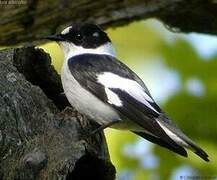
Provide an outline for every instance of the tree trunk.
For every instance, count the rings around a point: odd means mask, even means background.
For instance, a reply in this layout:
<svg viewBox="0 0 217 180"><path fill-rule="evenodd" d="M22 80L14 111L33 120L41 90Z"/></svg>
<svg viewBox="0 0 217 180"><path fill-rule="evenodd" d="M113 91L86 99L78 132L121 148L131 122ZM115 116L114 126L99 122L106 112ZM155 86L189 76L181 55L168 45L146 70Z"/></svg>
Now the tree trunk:
<svg viewBox="0 0 217 180"><path fill-rule="evenodd" d="M110 180L115 178L115 169L110 160L104 134L100 133L92 137L87 138L86 134L98 127L70 107L66 108L69 104L64 95L62 94L63 90L61 84L60 77L51 65L51 61L49 56L41 50L33 47L26 47L18 49L11 49L0 51L0 179L8 180L11 179L21 180L48 179L54 180L65 179L106 179Z"/></svg>
<svg viewBox="0 0 217 180"><path fill-rule="evenodd" d="M41 43L40 38L48 35L53 34L72 22L93 22L105 27L113 27L125 24L137 20L153 17L157 18L173 29L184 32L199 32L204 33L217 34L217 0L104 0L100 1L82 0L48 0L44 1L40 0L18 0L14 1L10 0L1 0L0 3L1 16L0 23L0 45L13 45L19 43L33 42L37 43Z"/></svg>

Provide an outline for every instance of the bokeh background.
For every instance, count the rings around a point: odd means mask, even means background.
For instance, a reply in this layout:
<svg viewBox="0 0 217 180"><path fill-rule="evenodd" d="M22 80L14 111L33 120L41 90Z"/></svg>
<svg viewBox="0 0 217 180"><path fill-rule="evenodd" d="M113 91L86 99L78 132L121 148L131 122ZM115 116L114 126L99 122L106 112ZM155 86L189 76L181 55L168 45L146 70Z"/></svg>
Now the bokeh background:
<svg viewBox="0 0 217 180"><path fill-rule="evenodd" d="M117 170L117 180L143 180L145 179L156 180L200 179L217 179L217 37L193 33L189 34L184 34L176 32L172 32L157 20L151 19L144 21L136 22L123 27L112 29L108 29L107 32L111 38L115 46L118 58L128 65L141 77L148 87L152 95L156 101L162 108L184 132L202 147L210 155L210 162L207 163L189 151L189 158L182 157L160 147L152 144L145 140L138 137L127 131L121 131L110 129L105 130L110 153L111 159ZM53 64L59 73L60 72L63 59L63 55L60 49L56 43L50 43L39 46L52 56Z"/></svg>

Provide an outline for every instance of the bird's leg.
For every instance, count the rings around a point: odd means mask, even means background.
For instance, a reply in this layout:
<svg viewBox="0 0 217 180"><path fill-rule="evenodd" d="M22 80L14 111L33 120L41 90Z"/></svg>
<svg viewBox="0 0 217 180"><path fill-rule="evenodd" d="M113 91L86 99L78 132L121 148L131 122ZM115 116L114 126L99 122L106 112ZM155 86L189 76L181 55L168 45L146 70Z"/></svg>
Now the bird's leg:
<svg viewBox="0 0 217 180"><path fill-rule="evenodd" d="M94 135L99 132L104 130L106 128L111 126L116 123L121 122L117 120L114 121L110 122L106 124L101 125L98 129L97 127L96 129L89 133L88 134L89 137Z"/></svg>

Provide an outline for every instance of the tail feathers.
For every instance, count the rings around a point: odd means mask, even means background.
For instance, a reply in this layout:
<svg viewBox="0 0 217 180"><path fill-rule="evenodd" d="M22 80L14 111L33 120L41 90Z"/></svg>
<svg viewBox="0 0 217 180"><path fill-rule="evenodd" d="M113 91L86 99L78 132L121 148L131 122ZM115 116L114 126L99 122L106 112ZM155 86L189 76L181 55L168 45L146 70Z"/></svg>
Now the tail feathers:
<svg viewBox="0 0 217 180"><path fill-rule="evenodd" d="M189 139L183 139L188 145L189 146L185 148L187 148L194 152L196 154L204 160L208 162L209 162L208 155L208 154L194 143L188 138Z"/></svg>
<svg viewBox="0 0 217 180"><path fill-rule="evenodd" d="M208 154L198 146L189 138L179 129L174 125L173 126L172 122L167 120L167 121L158 120L158 122L161 127L166 133L169 137L179 145L186 148L190 149L192 151L204 160L208 162L209 161L208 156Z"/></svg>
<svg viewBox="0 0 217 180"><path fill-rule="evenodd" d="M160 138L156 137L144 132L136 132L134 131L132 132L140 136L153 143L157 144L174 152L182 156L187 157L187 153L185 149L181 146L178 145L178 144L175 146L171 144L168 143Z"/></svg>
<svg viewBox="0 0 217 180"><path fill-rule="evenodd" d="M160 146L168 149L182 156L187 157L188 155L185 149L180 145L174 146L157 137L156 137L144 132L134 132L136 131L132 132L140 136L153 143L160 145ZM188 146L184 146L194 152L196 154L204 160L208 162L209 162L208 155L208 154L199 147L196 145L191 141L185 139L186 140L182 140L185 141Z"/></svg>

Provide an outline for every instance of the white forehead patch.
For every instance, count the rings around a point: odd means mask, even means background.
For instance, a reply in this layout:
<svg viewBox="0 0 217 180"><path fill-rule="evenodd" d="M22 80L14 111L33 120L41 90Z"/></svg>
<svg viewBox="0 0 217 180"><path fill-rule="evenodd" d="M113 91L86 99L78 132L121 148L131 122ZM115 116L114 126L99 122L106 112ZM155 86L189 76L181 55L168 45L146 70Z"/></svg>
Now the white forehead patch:
<svg viewBox="0 0 217 180"><path fill-rule="evenodd" d="M64 35L69 33L69 32L71 28L71 26L70 26L66 28L60 33Z"/></svg>

